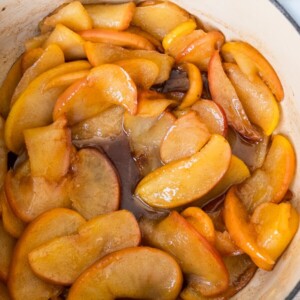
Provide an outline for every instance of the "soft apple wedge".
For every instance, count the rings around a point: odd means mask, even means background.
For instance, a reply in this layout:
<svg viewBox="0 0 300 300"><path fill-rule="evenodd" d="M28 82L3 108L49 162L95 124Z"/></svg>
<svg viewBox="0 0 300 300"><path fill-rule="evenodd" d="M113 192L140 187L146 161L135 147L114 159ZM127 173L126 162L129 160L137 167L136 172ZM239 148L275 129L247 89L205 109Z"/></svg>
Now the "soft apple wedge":
<svg viewBox="0 0 300 300"><path fill-rule="evenodd" d="M144 242L152 246L156 247L165 251L173 256L179 264L186 278L187 284L186 290L190 289L207 296L213 296L227 289L228 283L228 273L219 254L201 234L181 216L176 211L172 211L169 216L162 220L158 221L143 218L140 222L140 226Z"/></svg>
<svg viewBox="0 0 300 300"><path fill-rule="evenodd" d="M38 276L48 281L58 284L67 285L71 285L79 276L83 272L95 262L99 259L111 253L125 248L138 246L141 237L138 224L133 214L125 210L115 212L99 216L85 223L78 229L78 233L71 235L59 237L39 246L29 253L28 257L31 268Z"/></svg>
<svg viewBox="0 0 300 300"><path fill-rule="evenodd" d="M94 28L100 28L120 30L124 30L128 28L133 17L135 9L135 2L127 2L129 3L113 4L99 4L101 3L93 4L89 4L84 6L92 20Z"/></svg>
<svg viewBox="0 0 300 300"><path fill-rule="evenodd" d="M22 73L23 73L35 63L41 56L44 52L44 49L40 47L36 48L34 48L26 51L26 52L23 53L22 60Z"/></svg>
<svg viewBox="0 0 300 300"><path fill-rule="evenodd" d="M85 42L85 48L86 54L88 59L93 66L96 66L107 63L112 63L119 60L139 58L147 59L153 61L158 66L159 70L159 74L155 81L155 85L161 83L167 80L169 77L172 67L174 63L174 59L167 54L159 53L155 51L139 50L129 50L118 46L101 43L97 43Z"/></svg>
<svg viewBox="0 0 300 300"><path fill-rule="evenodd" d="M8 150L6 146L4 137L5 123L4 119L0 116L0 187L3 186L8 167Z"/></svg>
<svg viewBox="0 0 300 300"><path fill-rule="evenodd" d="M43 28L52 30L57 24L61 24L75 31L83 30L87 30L92 28L93 24L92 20L88 13L83 6L79 1L74 1L66 5L59 7L55 12L44 19L39 25L42 32L44 32Z"/></svg>
<svg viewBox="0 0 300 300"><path fill-rule="evenodd" d="M281 255L290 243L297 231L299 226L299 216L295 208L294 209L290 203L282 203L278 204L270 203L264 203L256 208L251 218L251 222L254 224L257 234L257 242L259 246L266 250L273 260L276 261ZM269 271L273 268L273 265L264 264L260 265L258 260L258 266Z"/></svg>
<svg viewBox="0 0 300 300"><path fill-rule="evenodd" d="M0 299L5 300L11 300L11 298L8 291L6 284L1 281L0 282Z"/></svg>
<svg viewBox="0 0 300 300"><path fill-rule="evenodd" d="M132 22L132 24L141 28L152 35L160 40L164 39L164 36L180 24L186 21L190 18L189 14L184 10L175 4L171 2L165 1L160 2L155 2L148 5L143 6L138 6L135 11Z"/></svg>
<svg viewBox="0 0 300 300"><path fill-rule="evenodd" d="M229 166L231 158L231 150L229 144L222 136L216 135L212 135L207 144L198 152L190 157L172 162L157 169L142 179L136 188L135 195L150 206L158 208L173 208L187 204L195 200L209 192L222 178L226 172Z"/></svg>
<svg viewBox="0 0 300 300"><path fill-rule="evenodd" d="M232 127L243 136L248 139L255 141L259 141L261 139L261 135L253 126L250 122L241 102L240 101L232 84L228 78L223 68L220 56L218 51L215 51L210 61L208 69L208 76L209 86L213 101L214 101L218 104L224 109L228 123Z"/></svg>
<svg viewBox="0 0 300 300"><path fill-rule="evenodd" d="M160 250L148 247L132 247L115 252L101 259L83 273L76 281L71 288L67 300L92 299L116 299L120 298L139 299L158 299L171 300L176 299L182 286L182 274L180 268L172 256Z"/></svg>
<svg viewBox="0 0 300 300"><path fill-rule="evenodd" d="M131 114L135 114L137 109L137 90L135 84L126 71L117 65L109 64L105 64L92 69L87 77L81 80L76 82L63 92L57 100L53 112L53 119L55 120L64 114L65 114L68 120L68 123L72 125L96 115L114 104L120 105L127 109Z"/></svg>
<svg viewBox="0 0 300 300"><path fill-rule="evenodd" d="M250 221L246 208L238 197L236 193L236 187L232 187L228 192L226 196L224 207L224 218L225 224L231 237L237 246L243 250L247 254L252 258L254 258L256 263L260 261L260 264L274 265L275 261L274 261L269 253L265 249L258 245L257 240L257 234L254 225Z"/></svg>
<svg viewBox="0 0 300 300"><path fill-rule="evenodd" d="M147 59L141 58L131 58L133 59L128 59L117 61L114 63L116 64L123 68L129 75L138 87L145 89L149 89L155 82L159 74L159 69L157 65L152 61Z"/></svg>
<svg viewBox="0 0 300 300"><path fill-rule="evenodd" d="M79 35L70 29L65 26L61 24L57 24L45 42L44 41L43 47L46 47L51 44L56 44L63 50L66 60L75 60L82 59L86 58L86 56L84 48L84 39Z"/></svg>
<svg viewBox="0 0 300 300"><path fill-rule="evenodd" d="M50 181L55 181L57 182L65 176L69 170L71 151L71 134L70 129L66 127L67 123L67 119L63 116L48 126L28 129L24 130L24 137L27 151L28 151L29 160L30 164L31 176L36 177L43 177Z"/></svg>
<svg viewBox="0 0 300 300"><path fill-rule="evenodd" d="M44 91L45 86L51 79L60 75L90 68L90 64L85 61L77 61L63 64L45 72L32 81L20 96L13 106L6 121L5 132L5 141L8 149L16 153L20 153L24 144L23 130L25 129L44 126L50 124L52 121L52 112L58 96L64 91L65 87L58 87ZM43 101L39 101L42 97Z"/></svg>
<svg viewBox="0 0 300 300"><path fill-rule="evenodd" d="M294 177L295 173L296 159L294 150L292 145L288 139L281 135L274 135L271 146L268 152L262 167L256 170L249 178L239 185L237 191L239 197L246 207L248 211L252 212L259 204L267 202L279 203L283 198L287 191Z"/></svg>
<svg viewBox="0 0 300 300"><path fill-rule="evenodd" d="M227 136L227 119L224 111L220 105L213 101L204 99L201 99L193 104L191 108L192 110L196 111L201 121L202 122L206 125L209 130L210 134L219 134L223 136Z"/></svg>
<svg viewBox="0 0 300 300"><path fill-rule="evenodd" d="M243 252L234 242L231 237L227 230L221 232L216 230L215 233L215 244L214 244L219 253L224 257L225 256L237 256L242 254Z"/></svg>
<svg viewBox="0 0 300 300"><path fill-rule="evenodd" d="M258 76L253 76L252 80L249 80L247 76L242 72L236 64L226 63L222 65L228 77L232 83L241 102L246 113L250 121L258 126L263 129L264 133L269 136L274 130L276 128L279 121L280 115L278 103L270 90Z"/></svg>
<svg viewBox="0 0 300 300"><path fill-rule="evenodd" d="M268 86L275 96L278 101L282 100L284 96L284 93L282 85L275 71L271 65L263 55L259 51L249 44L244 42L228 42L223 45L222 50L222 54L226 61L231 62L236 62L239 66L243 73L244 73L248 76L250 80L258 74L262 79Z"/></svg>
<svg viewBox="0 0 300 300"><path fill-rule="evenodd" d="M95 116L80 122L72 126L71 130L72 134L72 140L80 140L96 138L113 138L119 136L123 131L123 125L124 107L117 105L115 105L100 113Z"/></svg>
<svg viewBox="0 0 300 300"><path fill-rule="evenodd" d="M73 207L86 219L90 219L98 215L118 210L120 197L120 187L119 178L117 172L112 164L106 156L95 149L89 149L82 149L77 153L74 161L71 167L72 169L72 176L69 194Z"/></svg>
<svg viewBox="0 0 300 300"><path fill-rule="evenodd" d="M25 41L25 47L26 51L28 51L37 48L42 47L45 42L48 38L51 32L49 32L35 36L32 38Z"/></svg>
<svg viewBox="0 0 300 300"><path fill-rule="evenodd" d="M174 124L169 130L163 140L160 147L160 154L161 158L164 163L169 163L173 161L188 157L198 152L207 142L210 138L211 135L205 125L199 119L195 112L190 112L185 115L177 119Z"/></svg>
<svg viewBox="0 0 300 300"><path fill-rule="evenodd" d="M112 29L92 29L88 30L77 32L84 40L96 43L107 43L113 45L120 46L133 49L148 50L155 50L155 48L149 40L143 37L133 33L124 31L120 31Z"/></svg>
<svg viewBox="0 0 300 300"><path fill-rule="evenodd" d="M8 288L13 299L49 299L52 297L58 296L62 290L61 286L48 283L40 279L32 272L28 259L28 255L32 250L49 241L60 236L69 235L77 232L78 228L86 222L77 212L67 209L61 209L52 210L42 215L29 224L17 244L14 252L8 280Z"/></svg>
<svg viewBox="0 0 300 300"><path fill-rule="evenodd" d="M12 258L14 249L16 243L16 239L11 236L4 228L2 220L0 220L0 246L1 244L0 251L0 278L4 281L6 281L8 276L9 271L9 267L11 263Z"/></svg>

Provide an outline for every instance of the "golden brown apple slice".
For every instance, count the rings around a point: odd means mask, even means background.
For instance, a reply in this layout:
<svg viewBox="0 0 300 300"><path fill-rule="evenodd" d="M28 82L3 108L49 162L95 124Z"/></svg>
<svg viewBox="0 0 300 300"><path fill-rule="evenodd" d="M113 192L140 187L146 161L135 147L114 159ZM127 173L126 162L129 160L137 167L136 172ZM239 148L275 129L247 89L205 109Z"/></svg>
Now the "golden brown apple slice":
<svg viewBox="0 0 300 300"><path fill-rule="evenodd" d="M52 240L47 243L43 244L29 253L28 257L31 268L38 276L46 280L57 284L68 285L72 284L78 277L83 272L97 260L111 253L125 248L138 246L140 242L140 232L138 224L134 216L128 211L123 210L99 216L94 218L80 227L77 234L60 237Z"/></svg>
<svg viewBox="0 0 300 300"><path fill-rule="evenodd" d="M275 98L270 90L263 82L259 77L254 75L251 82L247 77L239 68L236 64L226 63L222 65L228 77L231 81L244 108L247 115L249 119L252 123L257 125L263 129L265 134L269 136L274 130L277 126L280 116L279 107Z"/></svg>
<svg viewBox="0 0 300 300"><path fill-rule="evenodd" d="M93 66L97 66L106 63L111 63L119 60L137 58L142 58L150 60L154 62L158 66L159 70L159 74L156 79L155 84L161 83L167 80L171 71L171 69L174 63L174 59L166 54L158 53L157 51L137 50L129 50L118 46L101 43L97 43L85 42L85 49L88 59Z"/></svg>
<svg viewBox="0 0 300 300"><path fill-rule="evenodd" d="M0 116L0 186L3 186L5 178L7 172L8 158L8 151L6 146L4 137L5 123L4 119Z"/></svg>
<svg viewBox="0 0 300 300"><path fill-rule="evenodd" d="M24 44L26 51L28 51L37 48L42 47L45 42L48 38L51 32L46 32L48 33L41 34L33 37L33 38L26 40Z"/></svg>
<svg viewBox="0 0 300 300"><path fill-rule="evenodd" d="M0 220L0 246L1 244L0 251L0 278L4 281L6 281L8 276L9 268L12 259L14 248L16 243L16 239L14 238L9 234L8 234L4 228L2 220Z"/></svg>
<svg viewBox="0 0 300 300"><path fill-rule="evenodd" d="M210 139L210 134L207 128L199 119L195 112L190 112L176 120L173 126L169 130L163 140L160 147L160 154L161 158L164 163L169 163L176 160L189 157L199 151L206 143Z"/></svg>
<svg viewBox="0 0 300 300"><path fill-rule="evenodd" d="M35 276L30 267L28 259L28 255L32 250L49 241L60 236L69 235L77 232L78 228L86 222L77 212L67 209L59 208L61 209L54 209L40 216L27 226L15 249L8 279L8 288L13 299L27 299L28 297L34 299L49 299L60 294L62 287L60 286L47 283Z"/></svg>
<svg viewBox="0 0 300 300"><path fill-rule="evenodd" d="M138 6L135 11L132 22L132 24L137 26L148 32L160 40L162 40L166 34L175 28L175 27L189 19L189 14L181 8L175 4L171 2L165 1L161 1L163 2L151 3L145 6Z"/></svg>
<svg viewBox="0 0 300 300"><path fill-rule="evenodd" d="M221 59L218 51L215 51L210 61L208 70L208 74L209 86L213 101L220 105L224 110L227 118L228 124L234 128L238 132L243 136L248 139L255 141L259 141L261 139L261 135L253 126L250 122L233 86L223 70Z"/></svg>
<svg viewBox="0 0 300 300"><path fill-rule="evenodd" d="M68 193L68 179L66 178L59 182L49 181L42 177L32 177L30 174L30 165L28 160L26 160L14 171L10 170L7 174L5 182L5 190L8 202L13 211L22 221L27 222L31 221L41 214L51 209L59 207L70 207L71 205Z"/></svg>
<svg viewBox="0 0 300 300"><path fill-rule="evenodd" d="M119 298L142 299L162 299L167 300L176 299L180 291L182 284L182 274L180 269L174 258L162 251L157 249L146 247L134 247L121 250L113 253L100 260L82 274L76 281L70 290L68 297L69 300L98 298L96 299L115 299Z"/></svg>
<svg viewBox="0 0 300 300"><path fill-rule="evenodd" d="M72 165L72 172L73 170L71 185L70 187L69 196L72 202L72 206L83 216L87 219L90 219L98 215L118 210L120 197L120 188L118 175L115 169L109 160L105 155L94 149L81 149L77 154L74 162Z"/></svg>
<svg viewBox="0 0 300 300"><path fill-rule="evenodd" d="M78 34L73 31L65 26L61 24L57 24L52 32L45 42L44 41L43 47L46 47L51 44L56 44L63 50L66 60L75 60L82 59L86 58L86 56L84 48L84 39Z"/></svg>
<svg viewBox="0 0 300 300"><path fill-rule="evenodd" d="M44 87L51 79L60 75L80 70L89 69L91 65L85 61L77 61L63 64L47 71L40 75L30 83L24 92L20 96L12 108L6 121L5 132L5 141L8 149L16 153L20 153L24 143L23 130L29 128L39 127L47 125L52 122L52 113L55 102L60 94L64 91L65 87L58 87L44 91ZM43 98L43 102L39 100Z"/></svg>
<svg viewBox="0 0 300 300"><path fill-rule="evenodd" d="M70 129L66 127L67 123L67 119L63 116L48 126L28 129L24 130L24 138L29 157L31 176L36 177L43 177L48 180L58 182L62 177L66 175L69 169L71 152L71 134Z"/></svg>
<svg viewBox="0 0 300 300"><path fill-rule="evenodd" d="M140 223L143 238L145 243L163 250L172 255L179 264L187 280L187 285L186 290L190 289L207 296L213 296L227 289L228 283L228 273L219 254L201 234L181 216L173 210L168 217L160 221L156 221L148 219L142 219Z"/></svg>
<svg viewBox="0 0 300 300"><path fill-rule="evenodd" d="M187 204L209 192L222 178L226 172L229 166L231 157L231 150L229 144L222 136L216 135L212 135L207 144L198 152L190 157L175 161L157 169L142 179L136 188L135 195L150 206L160 208L173 208Z"/></svg>
<svg viewBox="0 0 300 300"><path fill-rule="evenodd" d="M22 57L22 73L23 73L35 63L41 56L44 52L44 49L39 47L40 48L35 48L25 51Z"/></svg>
<svg viewBox="0 0 300 300"><path fill-rule="evenodd" d="M4 284L1 280L0 283L0 299L5 300L11 300L11 298L8 291L6 284Z"/></svg>
<svg viewBox="0 0 300 300"><path fill-rule="evenodd" d="M227 135L227 121L225 113L221 106L220 106L215 102L210 100L202 99L193 104L191 108L192 110L196 111L201 121L201 122L205 124L209 130L210 134L219 134L225 136Z"/></svg>
<svg viewBox="0 0 300 300"><path fill-rule="evenodd" d="M232 62L236 62L239 66L243 73L245 73L249 78L251 80L258 75L262 78L262 79L267 85L275 96L278 101L282 100L284 96L284 93L282 85L274 69L271 65L267 60L259 51L249 44L245 42L228 42L223 45L222 50L222 54L226 61Z"/></svg>
<svg viewBox="0 0 300 300"><path fill-rule="evenodd" d="M88 13L83 6L79 1L73 1L73 2L58 8L54 13L44 19L39 25L42 32L44 32L43 28L51 29L55 27L57 24L61 24L75 31L91 29L93 25L92 20Z"/></svg>
<svg viewBox="0 0 300 300"><path fill-rule="evenodd" d="M117 65L109 64L104 64L91 70L88 76L82 80L76 82L72 85L60 95L56 102L53 113L53 119L55 120L65 113L69 123L72 125L89 118L103 111L114 104L120 105L127 109L131 114L135 114L137 109L137 92L135 84L126 71Z"/></svg>
<svg viewBox="0 0 300 300"><path fill-rule="evenodd" d="M216 230L215 235L216 236L215 241L215 246L218 251L223 257L230 256L238 256L244 253L234 242L227 230L221 232Z"/></svg>
<svg viewBox="0 0 300 300"><path fill-rule="evenodd" d="M275 135L273 138L272 143L262 167L256 170L249 178L239 185L237 190L239 198L242 200L248 211L252 212L259 204L267 202L279 203L283 198L287 191L295 175L295 166L296 162L295 153L292 145L288 139L281 135Z"/></svg>

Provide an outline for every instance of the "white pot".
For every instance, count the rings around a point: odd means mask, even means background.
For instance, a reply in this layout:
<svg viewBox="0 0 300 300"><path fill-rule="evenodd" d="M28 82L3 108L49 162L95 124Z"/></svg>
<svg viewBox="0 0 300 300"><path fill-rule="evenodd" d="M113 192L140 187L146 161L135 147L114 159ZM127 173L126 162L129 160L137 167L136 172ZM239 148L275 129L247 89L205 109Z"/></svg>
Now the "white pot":
<svg viewBox="0 0 300 300"><path fill-rule="evenodd" d="M286 135L290 138L294 145L298 158L300 158L300 43L300 35L291 24L275 6L269 0L261 0L257 1L247 0L172 0L176 3L185 8L191 13L199 17L202 21L220 29L225 34L227 39L241 39L249 42L261 51L273 65L282 81L285 91L285 98L282 103L281 122L277 131ZM0 81L1 83L12 63L23 50L23 43L26 39L35 35L38 22L46 15L62 3L70 1L58 0L54 1L44 0L35 1L29 0L0 0L0 56L1 68ZM263 299L281 300L286 298L296 286L300 278L300 230L288 249L281 258L272 272L258 271L253 279L235 298L244 300ZM300 167L298 163L297 168L296 179L292 187L295 197L292 202L300 212Z"/></svg>

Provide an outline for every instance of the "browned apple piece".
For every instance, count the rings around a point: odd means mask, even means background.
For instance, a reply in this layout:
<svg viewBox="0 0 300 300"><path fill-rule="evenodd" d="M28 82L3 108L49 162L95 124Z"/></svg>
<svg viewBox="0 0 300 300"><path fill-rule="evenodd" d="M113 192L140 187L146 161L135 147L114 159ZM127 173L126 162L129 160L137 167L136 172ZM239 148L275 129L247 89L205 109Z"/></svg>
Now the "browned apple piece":
<svg viewBox="0 0 300 300"><path fill-rule="evenodd" d="M218 51L215 51L210 61L208 71L208 76L209 86L213 101L214 101L218 104L224 109L228 123L231 126L244 137L250 140L257 141L261 140L261 135L253 126L250 122L232 84L225 73L223 69L221 59Z"/></svg>
<svg viewBox="0 0 300 300"><path fill-rule="evenodd" d="M176 299L180 291L182 284L182 274L180 269L174 258L162 251L157 249L146 247L134 247L121 250L113 253L105 257L84 272L76 281L70 290L68 297L69 300L98 298L100 294L102 299L108 299L128 298L133 299L160 299L169 300Z"/></svg>
<svg viewBox="0 0 300 300"><path fill-rule="evenodd" d="M196 111L201 121L202 122L206 125L209 130L211 134L219 134L225 136L227 135L227 121L225 113L221 106L220 106L215 102L210 100L202 99L193 104L191 108L192 110Z"/></svg>
<svg viewBox="0 0 300 300"><path fill-rule="evenodd" d="M67 119L63 116L48 126L28 129L24 130L24 134L25 142L29 157L31 176L36 177L43 177L48 180L58 182L62 177L66 175L69 169L70 162L71 142L71 133L69 128L67 128Z"/></svg>
<svg viewBox="0 0 300 300"><path fill-rule="evenodd" d="M13 299L49 299L52 297L58 296L62 290L62 286L47 283L35 276L30 267L28 259L28 255L32 250L49 241L60 236L69 235L77 232L78 228L86 222L77 212L67 209L59 208L61 209L54 209L41 215L31 223L29 224L19 240L14 252L8 280L8 288Z"/></svg>
<svg viewBox="0 0 300 300"><path fill-rule="evenodd" d="M123 122L124 108L121 106L115 105L93 117L78 123L72 126L71 130L72 134L72 138L75 140L80 140L96 138L113 138L118 136L122 133L123 129Z"/></svg>
<svg viewBox="0 0 300 300"><path fill-rule="evenodd" d="M219 254L201 234L181 216L176 211L172 211L168 217L160 221L156 221L148 219L142 219L140 223L143 238L145 243L163 250L172 255L179 264L185 276L187 283L187 287L183 290L192 290L201 295L208 296L212 296L220 293L228 288L228 274L225 266Z"/></svg>
<svg viewBox="0 0 300 300"><path fill-rule="evenodd" d="M44 32L43 28L51 30L58 24L61 24L75 31L91 29L93 25L92 20L88 13L83 6L79 1L74 1L66 5L60 7L52 14L44 19L39 25L42 32Z"/></svg>
<svg viewBox="0 0 300 300"><path fill-rule="evenodd" d="M231 150L229 144L222 136L216 135L212 135L207 144L197 153L187 158L172 162L153 171L141 180L135 190L135 195L150 206L158 208L172 208L181 206L189 203L199 198L209 192L224 176L229 166L231 158Z"/></svg>
<svg viewBox="0 0 300 300"><path fill-rule="evenodd" d="M203 147L210 138L210 134L206 126L199 119L195 112L190 112L176 120L173 126L169 130L163 140L160 147L160 154L161 158L164 163L169 163L173 161L188 157L195 154L197 152Z"/></svg>
<svg viewBox="0 0 300 300"><path fill-rule="evenodd" d="M29 253L28 257L31 268L38 276L46 280L57 284L68 285L72 284L78 277L83 272L95 262L99 259L111 253L125 248L138 246L140 242L140 232L138 224L134 216L128 211L123 210L99 216L94 218L83 225L79 229L77 234L59 237L39 246Z"/></svg>
<svg viewBox="0 0 300 300"><path fill-rule="evenodd" d="M41 34L33 37L33 38L26 40L24 44L25 46L26 51L33 50L31 49L42 47L45 42L48 38L51 32L46 32L48 33Z"/></svg>
<svg viewBox="0 0 300 300"><path fill-rule="evenodd" d="M61 24L57 24L52 32L45 42L44 41L43 47L46 47L51 44L56 44L63 50L66 60L75 60L82 59L86 58L86 56L84 48L84 39L78 34L73 31L65 26Z"/></svg>
<svg viewBox="0 0 300 300"><path fill-rule="evenodd" d="M162 40L165 35L181 23L182 23L188 20L190 16L187 12L175 4L171 2L165 1L154 3L144 6L138 6L135 11L132 21L132 24L137 26L149 33L160 40Z"/></svg>
<svg viewBox="0 0 300 300"><path fill-rule="evenodd" d="M5 190L8 202L13 211L22 221L27 222L31 221L41 214L51 209L59 207L70 207L71 203L68 194L68 179L64 178L59 182L48 181L48 180L42 177L32 177L30 173L30 165L28 159L13 171L11 169L7 174L5 182Z"/></svg>
<svg viewBox="0 0 300 300"><path fill-rule="evenodd" d="M129 50L118 46L101 43L97 43L85 42L85 49L88 59L93 66L97 66L106 63L111 63L119 60L137 58L142 58L150 60L154 62L158 66L159 70L159 74L156 79L155 84L162 83L168 79L174 62L173 58L166 54L158 53L157 51L137 50Z"/></svg>
<svg viewBox="0 0 300 300"><path fill-rule="evenodd" d="M8 291L6 284L1 281L0 282L0 299L5 300L11 300L11 298Z"/></svg>
<svg viewBox="0 0 300 300"><path fill-rule="evenodd" d="M111 212L118 209L120 197L120 186L117 172L110 161L105 155L94 149L81 149L78 153L72 165L72 178L69 196L72 202L72 206L82 215L87 219L90 219L101 214Z"/></svg>
<svg viewBox="0 0 300 300"><path fill-rule="evenodd" d="M0 279L6 281L8 276L9 268L12 259L14 248L16 243L16 239L11 236L4 228L2 220L0 220L0 272Z"/></svg>
<svg viewBox="0 0 300 300"><path fill-rule="evenodd" d="M44 52L44 49L40 47L36 48L34 48L26 51L26 52L23 53L22 60L22 73L23 73L35 63L41 56Z"/></svg>
<svg viewBox="0 0 300 300"><path fill-rule="evenodd" d="M110 29L123 30L127 29L130 24L131 20L132 20L135 9L135 2L127 2L129 3L113 4L89 4L84 6L89 15L92 19L94 29L95 28L101 28Z"/></svg>
<svg viewBox="0 0 300 300"><path fill-rule="evenodd" d="M223 257L226 256L235 256L243 254L243 250L242 250L235 244L227 230L221 232L216 230L215 235L215 246L218 251Z"/></svg>
<svg viewBox="0 0 300 300"><path fill-rule="evenodd" d="M5 123L4 119L0 116L0 186L3 186L5 178L7 172L8 156L7 158L8 152L7 148L6 146L4 137Z"/></svg>

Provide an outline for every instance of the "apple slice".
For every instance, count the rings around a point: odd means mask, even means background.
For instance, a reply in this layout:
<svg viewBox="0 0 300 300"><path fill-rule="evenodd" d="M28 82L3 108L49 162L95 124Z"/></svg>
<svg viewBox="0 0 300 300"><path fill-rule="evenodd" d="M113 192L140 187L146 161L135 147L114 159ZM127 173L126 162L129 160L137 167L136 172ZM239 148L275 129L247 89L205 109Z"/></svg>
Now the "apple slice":
<svg viewBox="0 0 300 300"><path fill-rule="evenodd" d="M11 298L8 291L6 284L1 281L0 282L0 299L5 300L11 300Z"/></svg>
<svg viewBox="0 0 300 300"><path fill-rule="evenodd" d="M68 209L59 208L61 209L54 209L40 216L27 226L23 234L19 240L14 252L8 280L8 288L13 299L37 299L42 296L45 300L59 295L62 289L62 286L47 283L35 276L30 267L28 259L28 254L34 249L45 243L58 237L75 233L81 225L85 224L85 220L76 212Z"/></svg>
<svg viewBox="0 0 300 300"><path fill-rule="evenodd" d="M173 208L187 204L195 200L209 192L222 178L226 172L229 166L231 157L231 150L229 144L222 136L217 135L213 135L208 142L200 151L190 157L175 161L157 169L142 179L136 188L135 193L140 199L149 205L156 208Z"/></svg>
<svg viewBox="0 0 300 300"><path fill-rule="evenodd" d="M249 212L252 212L259 204L267 202L279 203L283 198L288 190L295 174L296 159L294 150L292 145L288 139L281 135L275 135L273 138L272 143L262 167L258 169L246 180L238 186L237 192L239 197L246 207Z"/></svg>
<svg viewBox="0 0 300 300"><path fill-rule="evenodd" d="M33 37L33 38L26 40L24 44L25 46L26 51L33 50L31 49L42 47L45 42L48 38L51 33L52 32L46 32L48 33L41 34Z"/></svg>
<svg viewBox="0 0 300 300"><path fill-rule="evenodd" d="M97 66L102 64L115 62L116 61L125 59L142 58L150 60L154 62L158 66L159 70L159 74L156 79L155 84L162 83L168 79L174 62L173 58L166 54L158 53L157 51L137 50L129 50L118 46L101 43L97 43L85 42L85 49L88 59L93 66Z"/></svg>
<svg viewBox="0 0 300 300"><path fill-rule="evenodd" d="M85 61L77 61L75 62L65 63L45 72L32 81L21 95L13 106L6 121L5 130L5 141L8 149L16 153L20 153L24 144L23 130L25 129L44 126L50 124L52 121L52 113L55 102L58 96L64 91L65 87L58 87L44 91L44 87L51 79L60 75L80 70L89 69L91 65ZM43 102L39 100L43 98Z"/></svg>
<svg viewBox="0 0 300 300"><path fill-rule="evenodd" d="M174 124L169 130L163 140L160 147L160 154L161 158L164 163L169 163L173 161L188 157L196 153L206 144L210 137L210 133L206 127L199 119L195 112L191 111L183 116L176 120Z"/></svg>
<svg viewBox="0 0 300 300"><path fill-rule="evenodd" d="M73 207L83 216L87 219L90 219L101 214L111 212L118 209L120 197L120 186L117 172L110 161L105 155L94 149L81 149L77 154L74 162L72 165L72 179L69 194Z"/></svg>
<svg viewBox="0 0 300 300"><path fill-rule="evenodd" d="M263 55L259 51L249 44L244 42L228 42L223 45L222 50L222 54L226 61L231 62L236 62L239 66L243 73L247 75L250 80L254 79L258 74L267 85L275 96L278 101L282 100L284 96L284 93L282 85L275 71L271 65Z"/></svg>
<svg viewBox="0 0 300 300"><path fill-rule="evenodd" d="M22 73L23 73L35 63L41 56L44 52L44 49L39 47L38 48L34 48L26 51L26 52L23 53L22 60Z"/></svg>
<svg viewBox="0 0 300 300"><path fill-rule="evenodd" d="M145 243L163 250L172 255L179 264L186 278L187 284L186 290L190 289L207 296L213 296L227 289L228 283L228 274L220 256L217 252L204 237L196 231L193 226L175 211L172 211L169 216L160 221L146 219L142 219L140 223L143 238Z"/></svg>
<svg viewBox="0 0 300 300"><path fill-rule="evenodd" d="M135 114L137 109L137 92L135 84L129 76L127 72L117 65L109 64L104 64L91 70L88 76L82 80L76 82L72 85L57 99L53 113L53 119L55 120L65 113L69 123L72 125L89 118L103 111L114 104L120 105L127 109L131 114Z"/></svg>
<svg viewBox="0 0 300 300"><path fill-rule="evenodd" d="M227 119L224 111L220 105L213 101L204 99L201 99L193 104L191 108L193 110L197 112L199 118L200 118L201 122L205 124L209 130L210 134L219 134L225 136L227 135Z"/></svg>
<svg viewBox="0 0 300 300"><path fill-rule="evenodd" d="M228 124L234 128L238 132L243 136L248 139L255 141L261 140L261 135L253 126L250 122L239 99L233 86L223 70L221 59L218 51L215 51L210 61L208 71L208 76L209 86L213 101L220 105L224 110L227 118Z"/></svg>
<svg viewBox="0 0 300 300"><path fill-rule="evenodd" d="M99 4L101 3L84 5L85 8L89 15L92 19L94 28L99 28L120 30L121 31L127 29L129 26L134 14L135 8L136 7L134 2L127 2L129 3L113 4Z"/></svg>
<svg viewBox="0 0 300 300"><path fill-rule="evenodd" d="M215 246L218 251L223 257L232 256L238 256L244 253L234 242L231 237L227 230L221 232L216 230L215 233Z"/></svg>
<svg viewBox="0 0 300 300"><path fill-rule="evenodd" d="M46 280L57 284L68 285L72 284L78 277L83 272L95 262L99 259L111 253L125 248L138 246L140 242L140 232L138 224L133 214L125 210L115 212L99 216L82 225L76 234L59 237L39 246L29 253L28 257L30 265L34 273Z"/></svg>
<svg viewBox="0 0 300 300"><path fill-rule="evenodd" d="M3 185L7 171L8 161L8 151L6 146L4 137L5 123L4 119L0 116L0 186L4 186Z"/></svg>
<svg viewBox="0 0 300 300"><path fill-rule="evenodd" d="M249 119L252 123L257 125L263 129L265 134L269 136L274 130L277 126L280 116L279 107L275 98L270 90L259 77L254 75L251 82L247 77L239 68L237 65L230 63L226 63L222 65L228 77L231 81L244 108L247 115Z"/></svg>
<svg viewBox="0 0 300 300"><path fill-rule="evenodd" d="M174 258L162 251L157 249L146 247L134 247L117 251L103 258L88 269L77 279L70 290L68 297L69 300L90 299L96 298L107 299L129 298L132 299L160 299L169 300L176 299L180 291L182 284L182 274L180 269Z"/></svg>

